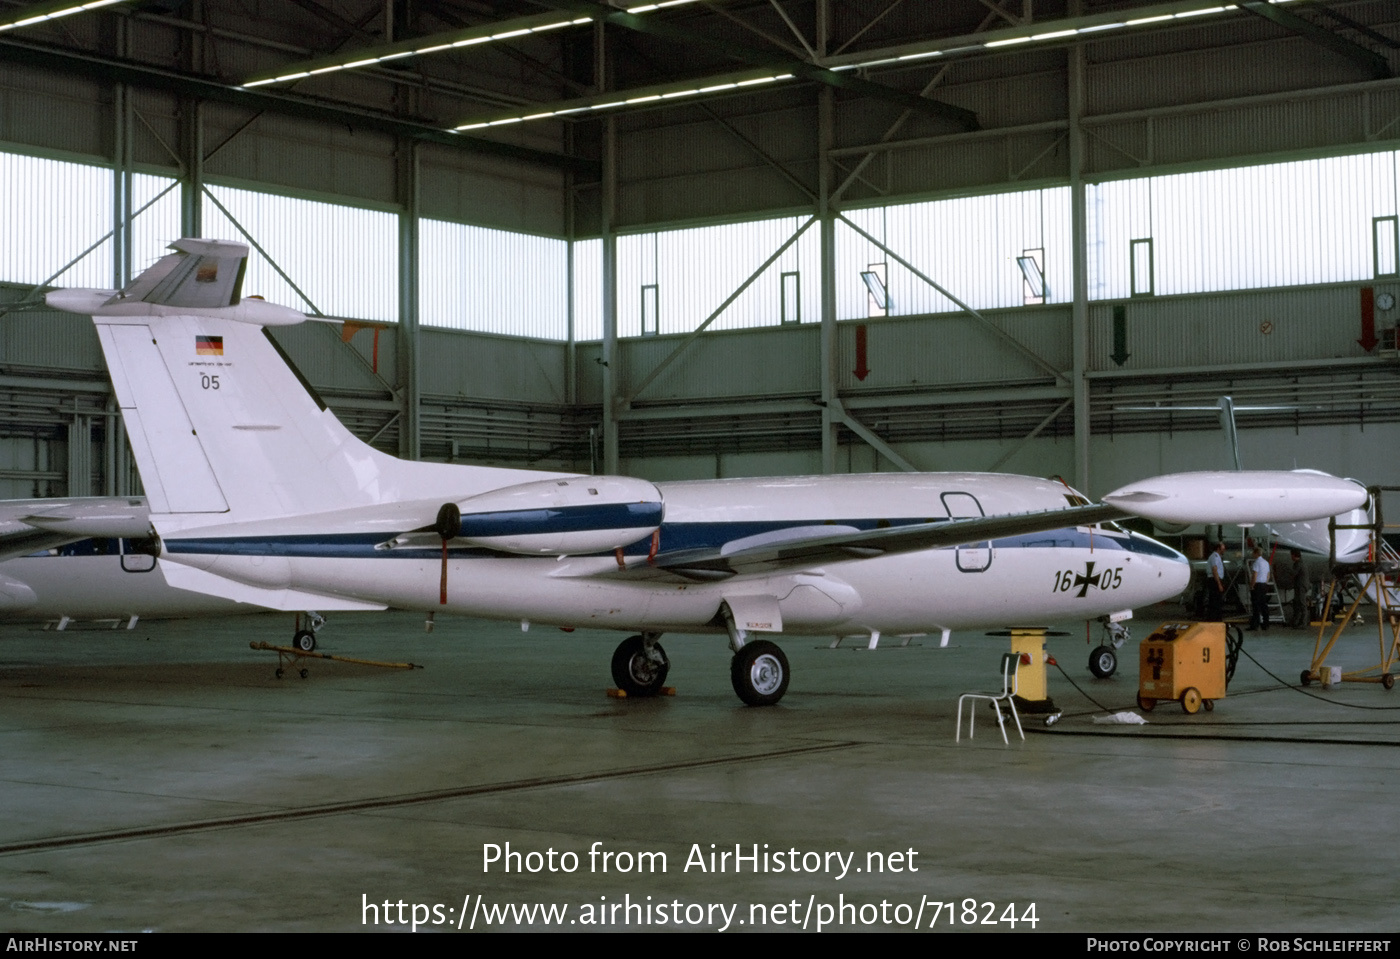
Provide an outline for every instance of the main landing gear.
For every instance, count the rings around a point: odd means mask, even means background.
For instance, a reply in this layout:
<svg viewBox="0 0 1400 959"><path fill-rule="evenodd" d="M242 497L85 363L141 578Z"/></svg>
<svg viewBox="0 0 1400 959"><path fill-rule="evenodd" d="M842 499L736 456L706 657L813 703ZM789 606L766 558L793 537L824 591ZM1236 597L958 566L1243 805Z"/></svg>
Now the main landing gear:
<svg viewBox="0 0 1400 959"><path fill-rule="evenodd" d="M612 676L616 686L630 697L649 697L658 695L664 686L670 664L664 650L657 641L659 633L646 633L629 637L621 642L613 654L611 665Z"/></svg>
<svg viewBox="0 0 1400 959"><path fill-rule="evenodd" d="M739 626L729 605L726 601L720 608L734 655L731 665L731 680L735 693L747 706L771 706L780 701L787 690L791 669L781 648L769 641L748 639L748 631Z"/></svg>
<svg viewBox="0 0 1400 959"><path fill-rule="evenodd" d="M752 706L764 706L776 704L784 695L788 686L790 670L788 662L780 647L768 641L752 641L746 643L735 653L731 665L731 681L736 694L746 704Z"/></svg>
<svg viewBox="0 0 1400 959"><path fill-rule="evenodd" d="M731 682L737 696L748 706L766 706L778 703L788 690L790 672L788 660L780 647L769 641L748 639L748 631L738 627L726 604L722 610L734 655L731 664ZM660 633L644 633L628 637L619 644L612 657L611 670L614 684L629 697L654 697L663 691L671 664L659 642Z"/></svg>

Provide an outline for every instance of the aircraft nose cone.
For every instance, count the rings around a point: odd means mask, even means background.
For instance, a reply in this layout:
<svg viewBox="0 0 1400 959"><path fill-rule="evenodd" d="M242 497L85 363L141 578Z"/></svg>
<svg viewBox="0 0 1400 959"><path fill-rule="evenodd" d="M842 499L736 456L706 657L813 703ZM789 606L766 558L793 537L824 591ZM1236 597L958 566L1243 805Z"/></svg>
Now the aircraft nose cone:
<svg viewBox="0 0 1400 959"><path fill-rule="evenodd" d="M1163 601L1172 599L1184 592L1190 580L1191 574L1190 562L1186 556L1154 539L1134 533L1133 537L1141 544L1136 551L1142 553L1148 570L1149 588L1156 599L1151 601Z"/></svg>
<svg viewBox="0 0 1400 959"><path fill-rule="evenodd" d="M1184 593L1189 583L1191 575L1190 563L1184 555L1178 554L1180 560L1163 560L1161 564L1165 588L1170 588L1174 594Z"/></svg>

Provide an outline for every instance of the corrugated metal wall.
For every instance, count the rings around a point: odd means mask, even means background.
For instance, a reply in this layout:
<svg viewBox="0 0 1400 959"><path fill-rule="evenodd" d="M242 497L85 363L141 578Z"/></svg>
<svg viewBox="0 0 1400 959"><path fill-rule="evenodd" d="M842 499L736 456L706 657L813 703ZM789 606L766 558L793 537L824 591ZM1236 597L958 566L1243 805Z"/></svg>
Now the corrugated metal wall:
<svg viewBox="0 0 1400 959"><path fill-rule="evenodd" d="M635 337L645 332L675 333L693 330L716 310L776 252L805 226L805 232L711 323L707 329L729 329L776 324L781 319L782 273L798 273L799 310L789 314L809 323L820 318L820 243L818 230L807 226L811 217L780 218L644 234L625 235L618 238L618 335ZM644 287L654 287L655 324L645 331L643 325Z"/></svg>
<svg viewBox="0 0 1400 959"><path fill-rule="evenodd" d="M843 391L859 392L885 390L910 391L1003 383L1037 382L1047 380L1050 374L964 312L866 321L869 373L862 379L857 376L855 321L841 324L837 339L837 382ZM987 312L986 317L1055 368L1063 370L1071 366L1068 308L1036 308L1013 311Z"/></svg>
<svg viewBox="0 0 1400 959"><path fill-rule="evenodd" d="M420 359L421 388L424 394L441 402L456 398L475 400L491 399L533 404L566 404L566 370L568 346L561 342L550 342L437 330L422 330Z"/></svg>
<svg viewBox="0 0 1400 959"><path fill-rule="evenodd" d="M498 158L474 155L431 144L419 145L419 199L421 216L475 224L486 227L562 237L566 234L566 197L563 174Z"/></svg>
<svg viewBox="0 0 1400 959"><path fill-rule="evenodd" d="M1016 259L1032 249L1040 251L1048 302L1067 302L1073 297L1069 191L1068 187L977 196L851 211L846 216L962 301L975 309L1021 306L1026 304L1025 279ZM873 264L886 263L891 315L923 314L957 309L954 303L842 222L836 228L837 316L842 319L869 316L869 291L860 274Z"/></svg>
<svg viewBox="0 0 1400 959"><path fill-rule="evenodd" d="M425 219L419 221L420 240L419 319L423 325L560 340L568 340L568 248L565 240Z"/></svg>
<svg viewBox="0 0 1400 959"><path fill-rule="evenodd" d="M56 277L52 276L111 229L114 180L110 168L0 152L0 206L4 212L0 227L0 281L38 284L47 281L61 285L108 287L112 286L112 250L110 241L96 248Z"/></svg>
<svg viewBox="0 0 1400 959"><path fill-rule="evenodd" d="M397 354L396 331L389 329L380 334L379 341L377 374L374 365L372 331L358 332L348 346L342 341L340 325L309 321L296 325L276 328L272 333L310 383L339 394L384 397L390 392L396 376Z"/></svg>
<svg viewBox="0 0 1400 959"><path fill-rule="evenodd" d="M255 249L250 252L244 293L262 295L270 301L305 310L317 309L324 315L390 321L398 319L398 219L397 214L213 185L207 190L242 227L242 232L229 221L220 208L206 195L203 214L207 235L245 240L243 230L254 239L267 256Z"/></svg>
<svg viewBox="0 0 1400 959"><path fill-rule="evenodd" d="M32 69L0 60L0 141L96 157L110 154L113 128L110 85L70 75Z"/></svg>
<svg viewBox="0 0 1400 959"><path fill-rule="evenodd" d="M206 177L256 182L286 189L311 191L386 204L397 202L396 141L391 137L360 129L352 130L342 126L326 124L264 112L250 124L248 110L211 103L203 109L206 149L212 153L206 161Z"/></svg>
<svg viewBox="0 0 1400 959"><path fill-rule="evenodd" d="M638 404L662 399L707 401L737 397L807 395L819 389L819 336L817 328L805 326L780 329L733 331L700 337L638 397ZM625 396L684 340L680 336L634 338L622 342L619 389ZM581 396L590 397L589 402L600 402L600 365L594 362L594 346L580 349L579 363Z"/></svg>
<svg viewBox="0 0 1400 959"><path fill-rule="evenodd" d="M1153 284L1141 291L1167 295L1229 289L1260 288L1365 279L1376 274L1373 252L1373 219L1397 215L1397 155L1391 151L1091 184L1086 197L1090 250L1089 296L1096 299L1125 297L1135 293L1130 282L1130 246L1135 240L1152 240Z"/></svg>
<svg viewBox="0 0 1400 959"><path fill-rule="evenodd" d="M711 115L698 118L696 109L619 118L619 177L617 223L622 227L721 215L731 215L810 205L810 197L764 161L732 131L726 129L726 124L814 190L816 182L814 157L816 117L809 95L792 94L793 104L775 108L770 94L761 113L749 97L731 97L709 102L700 109ZM674 117L658 124L659 116Z"/></svg>
<svg viewBox="0 0 1400 959"><path fill-rule="evenodd" d="M89 318L45 309L35 309L30 311L7 313L0 321L0 366L13 371L61 370L67 373L92 373L106 380L106 367L92 322Z"/></svg>
<svg viewBox="0 0 1400 959"><path fill-rule="evenodd" d="M1142 370L1205 366L1250 365L1322 359L1359 358L1368 355L1358 342L1362 335L1362 309L1359 283L1317 288L1249 292L1245 294L1136 299L1117 304L1097 304L1090 309L1092 370ZM1125 345L1130 357L1120 367L1110 355L1115 351L1114 313L1121 310L1125 327ZM1377 312L1377 328L1393 327L1400 318L1400 309ZM1400 296L1400 283L1376 284L1374 290Z"/></svg>

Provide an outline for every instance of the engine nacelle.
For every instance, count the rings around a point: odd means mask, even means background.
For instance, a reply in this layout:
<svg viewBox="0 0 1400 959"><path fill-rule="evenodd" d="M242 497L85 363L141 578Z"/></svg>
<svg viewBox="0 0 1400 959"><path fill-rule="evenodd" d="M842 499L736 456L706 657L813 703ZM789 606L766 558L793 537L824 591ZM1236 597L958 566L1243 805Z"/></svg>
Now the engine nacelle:
<svg viewBox="0 0 1400 959"><path fill-rule="evenodd" d="M536 555L576 555L610 551L631 545L657 532L665 515L660 489L646 480L615 476L583 476L538 481L494 490L457 503L461 516L455 536L474 545L507 552ZM439 514L440 533L453 533L451 520Z"/></svg>

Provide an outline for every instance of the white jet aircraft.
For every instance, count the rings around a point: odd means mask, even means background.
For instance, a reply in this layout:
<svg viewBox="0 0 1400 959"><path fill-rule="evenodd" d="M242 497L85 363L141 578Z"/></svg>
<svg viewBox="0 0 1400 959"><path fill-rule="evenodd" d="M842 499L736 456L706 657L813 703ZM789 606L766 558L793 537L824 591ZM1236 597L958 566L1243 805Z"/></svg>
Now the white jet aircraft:
<svg viewBox="0 0 1400 959"><path fill-rule="evenodd" d="M60 631L73 623L102 622L133 629L140 619L161 619L266 612L262 608L170 586L158 569L158 545L144 496L47 498L0 501L0 624L51 622ZM316 648L316 632L325 621L315 612L307 612L306 629L296 630L292 643L304 652Z"/></svg>
<svg viewBox="0 0 1400 959"><path fill-rule="evenodd" d="M878 637L1105 615L1180 594L1190 573L1184 556L1150 539L1103 523L1127 515L1212 522L1289 521L1337 514L1365 500L1363 488L1335 478L1291 473L1227 473L1168 476L1130 485L1094 505L1060 483L1026 476L969 473L844 475L654 483L640 479L400 461L370 448L344 428L293 371L263 327L300 323L304 314L240 295L247 249L243 244L186 239L122 291L56 290L47 303L94 318L161 542L161 568L171 585L276 609L410 609L632 632L611 659L614 680L631 696L659 693L670 665L657 639L666 631L727 633L734 656L730 675L737 695L750 706L777 703L788 689L789 665L779 646L754 634Z"/></svg>

